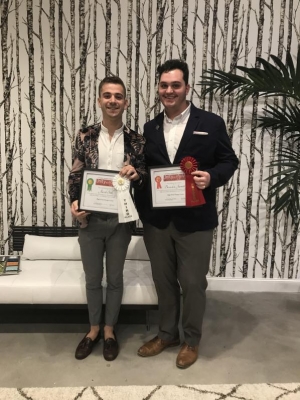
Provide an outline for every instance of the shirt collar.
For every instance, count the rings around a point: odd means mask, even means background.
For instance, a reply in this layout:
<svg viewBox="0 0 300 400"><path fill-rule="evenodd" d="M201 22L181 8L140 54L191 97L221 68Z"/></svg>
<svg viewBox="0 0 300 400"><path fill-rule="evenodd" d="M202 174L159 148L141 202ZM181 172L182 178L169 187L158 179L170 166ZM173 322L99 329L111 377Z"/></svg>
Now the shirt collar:
<svg viewBox="0 0 300 400"><path fill-rule="evenodd" d="M172 123L174 121L178 121L178 122L182 120L189 114L190 114L191 105L190 101L189 104L187 108L180 114L177 116L172 120L169 118L168 117L165 111L164 112L164 119L167 121L165 122Z"/></svg>
<svg viewBox="0 0 300 400"><path fill-rule="evenodd" d="M119 134L123 132L124 128L124 123L120 128L115 131L114 134ZM108 130L103 124L102 122L101 124L101 131L103 131L103 132L108 134Z"/></svg>

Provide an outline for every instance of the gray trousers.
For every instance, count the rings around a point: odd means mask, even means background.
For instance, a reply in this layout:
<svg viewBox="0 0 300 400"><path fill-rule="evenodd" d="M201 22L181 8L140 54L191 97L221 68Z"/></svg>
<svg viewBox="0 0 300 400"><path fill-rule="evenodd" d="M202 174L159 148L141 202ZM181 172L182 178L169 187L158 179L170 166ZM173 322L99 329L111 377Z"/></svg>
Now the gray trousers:
<svg viewBox="0 0 300 400"><path fill-rule="evenodd" d="M126 223L119 224L117 214L104 214L93 214L90 219L87 227L83 229L79 229L79 241L83 266L85 274L87 299L89 315L89 320L91 325L100 325L103 300L102 280L103 276L103 261L104 253L106 253L106 265L107 283L106 300L105 325L114 326L117 322L123 294L123 272L125 259L127 251L131 238L130 224Z"/></svg>
<svg viewBox="0 0 300 400"><path fill-rule="evenodd" d="M182 326L184 334L184 340L190 346L194 346L198 345L201 338L203 317L205 312L207 283L206 274L208 273L211 249L213 234L213 230L205 231L199 231L191 233L183 232L179 232L171 221L167 228L163 229L159 229L147 223L143 223L144 231L144 240L150 258L153 278L158 296L159 314L159 329L158 336L164 340L171 340L179 337L180 297L180 286L182 290L183 305L182 314Z"/></svg>

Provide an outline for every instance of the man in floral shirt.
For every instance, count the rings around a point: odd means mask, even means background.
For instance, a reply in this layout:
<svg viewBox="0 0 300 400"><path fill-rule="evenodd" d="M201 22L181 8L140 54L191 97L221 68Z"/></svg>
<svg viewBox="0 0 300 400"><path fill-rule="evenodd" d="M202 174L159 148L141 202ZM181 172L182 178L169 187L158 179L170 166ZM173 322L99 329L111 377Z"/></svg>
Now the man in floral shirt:
<svg viewBox="0 0 300 400"><path fill-rule="evenodd" d="M123 294L123 269L128 246L131 239L130 223L119 223L117 213L89 213L78 210L78 202L80 191L80 185L83 169L93 169L118 170L121 177L129 178L132 187L137 190L143 187L146 175L144 156L144 138L123 124L122 116L127 107L126 91L123 81L117 77L106 77L100 82L98 104L102 112L102 122L80 130L75 140L73 164L69 177L69 190L72 216L79 222L79 241L86 283L86 290L90 324L90 329L78 345L74 356L80 360L85 358L91 353L94 346L100 339L100 326L103 298L102 286L103 270L103 257L106 252L106 262L107 284L103 355L106 360L111 361L117 357L119 348L114 328L117 321Z"/></svg>

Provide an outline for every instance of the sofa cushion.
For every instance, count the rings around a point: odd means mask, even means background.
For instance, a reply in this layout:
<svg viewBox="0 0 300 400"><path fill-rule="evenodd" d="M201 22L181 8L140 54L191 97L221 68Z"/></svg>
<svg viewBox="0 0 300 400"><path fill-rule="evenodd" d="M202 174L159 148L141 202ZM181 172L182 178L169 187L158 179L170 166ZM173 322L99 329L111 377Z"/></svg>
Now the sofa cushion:
<svg viewBox="0 0 300 400"><path fill-rule="evenodd" d="M0 304L86 304L85 280L84 273L81 261L69 260L21 260L21 270L20 274L1 277L0 282ZM157 296L152 277L150 263L149 261L135 261L126 260L124 270L124 290L122 304L131 305L153 305L157 304ZM103 299L105 304L106 294L106 283L103 281Z"/></svg>
<svg viewBox="0 0 300 400"><path fill-rule="evenodd" d="M54 237L30 235L26 234L24 240L23 254L22 255L24 259L39 260L81 260L80 249L78 241L78 237ZM128 249L126 257L127 260L137 260L148 261L149 257L142 236L132 236Z"/></svg>
<svg viewBox="0 0 300 400"><path fill-rule="evenodd" d="M23 255L22 253L23 258L34 260L81 260L80 248L78 241L78 237L56 237L40 236L30 235L26 234L24 240Z"/></svg>

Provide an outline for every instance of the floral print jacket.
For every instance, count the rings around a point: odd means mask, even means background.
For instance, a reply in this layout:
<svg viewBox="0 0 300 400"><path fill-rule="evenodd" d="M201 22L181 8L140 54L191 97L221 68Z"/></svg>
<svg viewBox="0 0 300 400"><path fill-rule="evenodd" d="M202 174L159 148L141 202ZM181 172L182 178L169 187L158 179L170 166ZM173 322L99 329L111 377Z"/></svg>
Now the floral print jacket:
<svg viewBox="0 0 300 400"><path fill-rule="evenodd" d="M98 140L101 127L101 123L100 123L81 129L76 136L74 148L72 169L69 175L68 183L70 199L71 203L79 198L81 176L84 168L91 169L98 169ZM140 179L132 182L133 188L142 188L146 180L147 174L144 153L145 138L131 129L124 125L124 161L133 166L136 170Z"/></svg>

